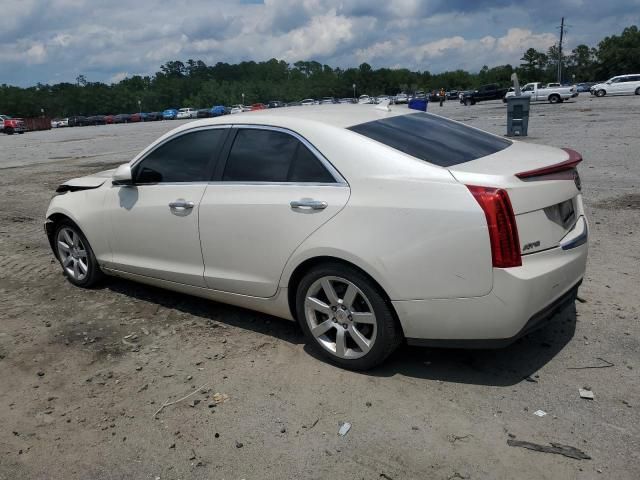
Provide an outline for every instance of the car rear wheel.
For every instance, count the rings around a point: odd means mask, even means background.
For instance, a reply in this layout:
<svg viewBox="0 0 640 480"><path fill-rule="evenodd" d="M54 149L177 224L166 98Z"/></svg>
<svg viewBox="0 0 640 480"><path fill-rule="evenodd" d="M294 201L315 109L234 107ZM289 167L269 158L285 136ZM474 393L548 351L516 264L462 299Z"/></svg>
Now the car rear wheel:
<svg viewBox="0 0 640 480"><path fill-rule="evenodd" d="M365 275L356 269L340 264L330 264L313 269L304 276L297 289L296 302L296 313L308 341L313 348L332 363L352 370L364 370L372 368L382 362L395 350L402 340L401 330L390 306L377 286Z"/></svg>
<svg viewBox="0 0 640 480"><path fill-rule="evenodd" d="M68 280L74 285L86 288L95 285L103 276L91 247L85 236L76 225L69 221L62 221L57 227L54 234L55 246L58 259Z"/></svg>
<svg viewBox="0 0 640 480"><path fill-rule="evenodd" d="M640 87L638 87L635 91L635 95L640 95Z"/></svg>
<svg viewBox="0 0 640 480"><path fill-rule="evenodd" d="M606 91L603 89L601 89L597 91L596 94L597 97L604 97L606 95Z"/></svg>
<svg viewBox="0 0 640 480"><path fill-rule="evenodd" d="M555 103L559 103L561 100L560 96L556 94L553 94L549 96L549 102L553 104Z"/></svg>
<svg viewBox="0 0 640 480"><path fill-rule="evenodd" d="M8 127L4 129L4 132L8 135L13 135L14 131L13 128L9 127Z"/></svg>

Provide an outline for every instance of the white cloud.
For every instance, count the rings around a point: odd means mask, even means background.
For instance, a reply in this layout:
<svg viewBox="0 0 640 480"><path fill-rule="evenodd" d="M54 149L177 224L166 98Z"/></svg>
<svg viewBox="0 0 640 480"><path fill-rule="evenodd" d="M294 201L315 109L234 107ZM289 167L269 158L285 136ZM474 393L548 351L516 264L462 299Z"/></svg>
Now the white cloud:
<svg viewBox="0 0 640 480"><path fill-rule="evenodd" d="M44 62L47 56L47 52L46 48L44 44L40 42L35 42L31 47L27 49L25 53L26 57L28 63L35 64L39 64Z"/></svg>

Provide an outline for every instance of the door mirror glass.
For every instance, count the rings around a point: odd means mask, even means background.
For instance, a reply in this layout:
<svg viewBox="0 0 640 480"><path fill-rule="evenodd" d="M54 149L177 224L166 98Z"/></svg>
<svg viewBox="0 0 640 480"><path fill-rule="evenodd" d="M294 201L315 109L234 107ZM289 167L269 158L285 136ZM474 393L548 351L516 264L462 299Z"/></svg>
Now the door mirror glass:
<svg viewBox="0 0 640 480"><path fill-rule="evenodd" d="M131 166L127 163L119 166L114 173L112 179L112 185L133 185L132 178Z"/></svg>

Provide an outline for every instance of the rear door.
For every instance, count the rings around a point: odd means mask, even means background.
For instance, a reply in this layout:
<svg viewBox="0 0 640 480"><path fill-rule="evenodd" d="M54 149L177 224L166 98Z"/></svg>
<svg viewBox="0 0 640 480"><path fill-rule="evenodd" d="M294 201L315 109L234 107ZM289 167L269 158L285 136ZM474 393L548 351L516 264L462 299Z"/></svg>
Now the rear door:
<svg viewBox="0 0 640 480"><path fill-rule="evenodd" d="M204 287L204 265L201 252L198 228L200 201L211 178L220 148L228 132L229 128L201 128L183 132L167 140L149 153L133 166L132 173L134 184L130 186L113 186L107 194L107 207L111 224L109 243L112 251L111 267L122 271L179 283Z"/></svg>
<svg viewBox="0 0 640 480"><path fill-rule="evenodd" d="M346 182L325 158L307 141L293 132L273 127L240 126L235 128L226 148L228 152L226 162L219 167L215 181L208 185L200 206L200 236L205 267L204 275L207 287L217 290L260 297L270 297L276 293L281 274L289 257L305 239L342 209L348 200L350 191Z"/></svg>

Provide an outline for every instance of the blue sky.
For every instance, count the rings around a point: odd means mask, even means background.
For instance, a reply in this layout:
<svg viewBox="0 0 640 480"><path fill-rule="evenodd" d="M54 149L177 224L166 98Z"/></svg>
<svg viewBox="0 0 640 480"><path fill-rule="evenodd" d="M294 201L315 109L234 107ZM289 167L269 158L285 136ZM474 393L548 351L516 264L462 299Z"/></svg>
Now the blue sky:
<svg viewBox="0 0 640 480"><path fill-rule="evenodd" d="M2 0L0 22L0 83L24 86L73 80L82 73L90 81L113 82L135 74L153 74L165 62L171 60L201 59L210 64L220 61L283 59L292 63L298 60L316 60L333 66L348 67L367 62L376 67L399 67L436 72L459 68L476 71L484 65L517 64L524 50L529 47L545 50L557 40L560 17L565 16L570 27L566 36L566 47L570 49L580 43L595 45L603 36L620 33L624 27L640 23L640 0L548 0L526 1L495 0L214 0Z"/></svg>

